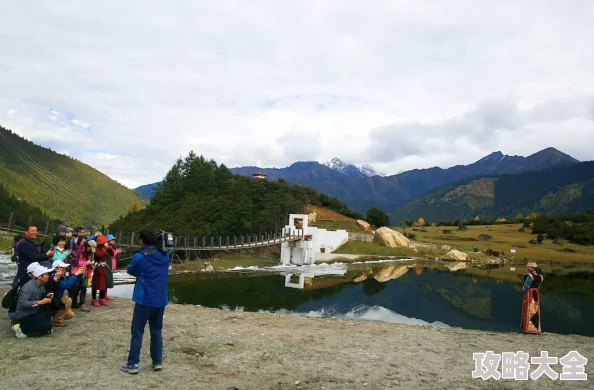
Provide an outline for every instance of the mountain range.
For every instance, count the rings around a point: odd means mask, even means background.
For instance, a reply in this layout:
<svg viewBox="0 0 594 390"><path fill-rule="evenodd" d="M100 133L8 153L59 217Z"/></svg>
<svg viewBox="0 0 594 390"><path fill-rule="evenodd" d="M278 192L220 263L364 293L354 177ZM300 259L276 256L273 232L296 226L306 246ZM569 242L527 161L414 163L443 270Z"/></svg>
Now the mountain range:
<svg viewBox="0 0 594 390"><path fill-rule="evenodd" d="M527 215L533 212L540 214L565 215L583 212L594 207L594 162L590 161L571 165L515 174L507 174L495 176L486 176L469 178L434 189L399 207L391 213L392 223L398 223L404 219L415 220L421 216L426 221L436 222L445 221L452 222L459 219L471 219L477 216L482 220L490 220L513 217L519 214Z"/></svg>
<svg viewBox="0 0 594 390"><path fill-rule="evenodd" d="M393 210L398 206L403 204L430 190L468 178L489 175L514 174L570 165L580 163L576 159L553 148L547 148L527 157L505 155L499 151L492 153L469 165L457 165L446 169L435 167L424 169L417 169L389 176L369 176L364 174L356 167L352 166L347 169L336 169L340 164L328 165L313 161L305 161L297 162L286 168L264 168L252 166L232 168L233 173L249 176L256 172L266 173L271 181L282 178L291 183L307 186L325 194L339 198L351 209L364 213L372 205L387 211Z"/></svg>
<svg viewBox="0 0 594 390"><path fill-rule="evenodd" d="M381 176L369 165L356 166L335 158L329 163L321 163L314 161L299 161L285 168L266 168L251 166L232 168L233 173L250 177L257 172L265 173L270 181L283 179L290 183L311 187L324 194L338 198L350 208L364 214L370 206L376 206L390 213L393 218L420 216L422 209L428 207L429 197L447 193L454 191L447 199L451 200L454 193L459 195L455 203L441 203L445 213L433 214L444 219L452 217L457 213L467 214L481 211L484 216L488 207L495 213L494 205L487 202L479 196L470 196L478 191L481 195L486 191L491 191L491 198L496 199L493 194L494 188L504 188L501 183L508 183L508 178L496 185L496 177L502 175L515 175L581 165L578 160L554 148L547 148L527 157L505 155L499 151L490 154L469 165L458 165L448 168L435 167L424 169L416 169L389 176ZM148 198L158 182L135 189ZM462 209L451 205L461 203L462 196L470 206ZM467 186L455 192L455 186ZM530 191L526 188L518 188L520 192ZM473 178L485 178L472 183ZM534 181L527 176L524 180ZM545 177L539 176L542 180L546 181ZM567 210L573 207L565 205ZM509 210L515 208L510 205Z"/></svg>
<svg viewBox="0 0 594 390"><path fill-rule="evenodd" d="M347 163L338 158L333 158L331 161L323 164L316 162L298 162L292 165L293 170L297 171L302 169L307 170L311 167L319 165L325 167L320 169L327 172L342 174L335 177L348 178L364 178L379 175L375 169L371 166L366 164L358 165ZM261 168L253 166L246 166L230 169L233 173L251 177L253 173L259 172L266 173L270 180L276 180L280 178L286 179L286 168L279 169L273 168ZM139 186L134 190L147 198L151 198L154 190L160 182Z"/></svg>

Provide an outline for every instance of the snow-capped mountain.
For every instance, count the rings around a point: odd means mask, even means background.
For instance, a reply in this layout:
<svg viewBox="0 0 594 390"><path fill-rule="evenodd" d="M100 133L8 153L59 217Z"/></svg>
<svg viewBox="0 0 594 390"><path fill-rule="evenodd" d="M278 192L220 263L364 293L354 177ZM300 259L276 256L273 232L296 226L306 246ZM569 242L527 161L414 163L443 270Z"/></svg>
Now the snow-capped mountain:
<svg viewBox="0 0 594 390"><path fill-rule="evenodd" d="M322 164L334 170L344 174L348 176L363 177L369 177L373 176L378 175L377 171L371 166L367 164L357 165L346 163L340 159L335 157L329 162Z"/></svg>

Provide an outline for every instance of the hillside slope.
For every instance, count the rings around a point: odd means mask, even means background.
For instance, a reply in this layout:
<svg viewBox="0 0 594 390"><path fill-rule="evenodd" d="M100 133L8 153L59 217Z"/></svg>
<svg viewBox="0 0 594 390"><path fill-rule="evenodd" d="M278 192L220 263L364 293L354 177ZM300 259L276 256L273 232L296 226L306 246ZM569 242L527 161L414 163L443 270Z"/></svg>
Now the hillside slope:
<svg viewBox="0 0 594 390"><path fill-rule="evenodd" d="M4 184L10 193L16 197L38 207L49 216L71 223L81 223L89 225L97 225L108 224L129 211L135 200L139 200L141 204L147 202L141 196L93 168L81 162L43 147L38 146L0 126L0 182Z"/></svg>
<svg viewBox="0 0 594 390"><path fill-rule="evenodd" d="M594 207L594 162L585 162L569 166L513 175L505 175L467 179L438 188L398 208L391 213L392 221L398 223L404 219L415 219L422 217L427 221L434 222L473 218L478 215L482 219L492 219L502 217L509 218L521 213L526 215L532 212L555 215L578 213Z"/></svg>

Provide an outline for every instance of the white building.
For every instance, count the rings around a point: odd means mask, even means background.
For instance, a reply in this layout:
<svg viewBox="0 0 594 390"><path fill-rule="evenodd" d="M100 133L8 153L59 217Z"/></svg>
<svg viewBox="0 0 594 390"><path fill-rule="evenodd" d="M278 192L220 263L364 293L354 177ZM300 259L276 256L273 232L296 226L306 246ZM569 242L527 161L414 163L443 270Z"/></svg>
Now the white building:
<svg viewBox="0 0 594 390"><path fill-rule="evenodd" d="M331 253L337 249L348 241L348 232L344 230L330 231L308 226L308 215L304 214L290 214L289 220L289 224L285 226L285 234L290 233L291 236L298 236L302 239L282 243L281 248L281 264L287 265L292 264L301 265L314 264L316 260L316 255L323 253Z"/></svg>

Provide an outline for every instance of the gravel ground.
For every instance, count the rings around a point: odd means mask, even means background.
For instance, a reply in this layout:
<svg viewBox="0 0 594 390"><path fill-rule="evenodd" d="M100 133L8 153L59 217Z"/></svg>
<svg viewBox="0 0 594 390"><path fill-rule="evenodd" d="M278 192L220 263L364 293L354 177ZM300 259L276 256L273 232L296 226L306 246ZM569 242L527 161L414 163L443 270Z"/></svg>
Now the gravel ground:
<svg viewBox="0 0 594 390"><path fill-rule="evenodd" d="M129 344L129 327L133 304L129 299L117 298L107 308L93 308L91 313L76 312L76 317L69 321L67 327L55 329L50 336L36 338L16 339L5 314L0 319L0 389L46 389L50 386L62 389L295 389L470 389L481 388L504 389L594 389L594 380L591 360L594 355L594 339L581 336L546 334L538 336L515 333L499 333L364 321L315 318L289 314L234 312L184 305L168 305L165 314L164 337L164 371L154 373L150 368L148 329L145 334L140 373L134 376L120 371L118 367L125 362ZM537 381L490 380L472 379L471 374L474 367L472 353L489 350L497 353L523 350L537 357L543 349L551 355L560 357L575 349L591 361L585 366L590 379L584 382L553 381L545 377ZM559 373L561 366L552 366Z"/></svg>

